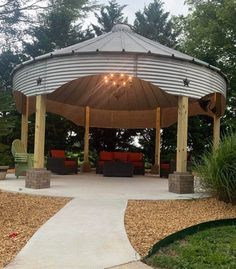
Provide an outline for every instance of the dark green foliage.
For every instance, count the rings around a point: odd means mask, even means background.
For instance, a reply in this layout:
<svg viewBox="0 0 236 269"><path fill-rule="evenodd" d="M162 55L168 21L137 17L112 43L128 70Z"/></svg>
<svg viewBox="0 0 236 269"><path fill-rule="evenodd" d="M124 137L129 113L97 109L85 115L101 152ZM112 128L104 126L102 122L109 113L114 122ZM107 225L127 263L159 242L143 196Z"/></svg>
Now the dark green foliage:
<svg viewBox="0 0 236 269"><path fill-rule="evenodd" d="M215 195L221 200L227 202L231 202L236 203L236 134L231 134L223 137L220 144L219 148L216 150L211 150L207 151L203 156L202 154L200 161L195 164L195 171L200 178L202 186L206 189L211 192Z"/></svg>
<svg viewBox="0 0 236 269"><path fill-rule="evenodd" d="M8 139L9 137L13 132L15 125L16 116L13 114L14 108L15 110L13 99L10 92L6 91L0 90L0 165L9 165L11 162L11 158L10 147Z"/></svg>
<svg viewBox="0 0 236 269"><path fill-rule="evenodd" d="M114 129L96 128L92 128L91 131L91 144L92 148L98 152L104 150L110 151L121 150L137 151L137 147L133 145L132 145L134 138L137 134L137 130L133 129L134 130L120 129Z"/></svg>
<svg viewBox="0 0 236 269"><path fill-rule="evenodd" d="M195 159L199 159L201 156L204 150L210 149L213 137L213 119L207 116L203 116L199 116L190 117L189 119L188 136L188 148L190 153L190 157L194 157Z"/></svg>
<svg viewBox="0 0 236 269"><path fill-rule="evenodd" d="M12 83L10 74L14 65L20 63L21 59L25 58L19 54L18 55L9 50L3 52L0 56L0 165L2 164L11 165L13 162L11 154L11 142L15 139L17 134L20 130L20 125L18 125L18 121L19 117L15 110L15 106L12 95L11 90L11 83Z"/></svg>
<svg viewBox="0 0 236 269"><path fill-rule="evenodd" d="M157 253L152 256L145 261L149 265L162 269L208 269L217 268L228 269L232 269L236 267L236 226L224 226L222 227L213 228L203 231L199 232L193 235L188 236L183 240L173 243L167 247L162 249Z"/></svg>
<svg viewBox="0 0 236 269"><path fill-rule="evenodd" d="M134 22L134 31L152 40L159 42L164 45L172 47L176 44L176 38L178 34L173 32L173 26L172 21L169 17L169 12L165 12L163 6L164 2L160 0L155 0L147 6L145 6L143 11L136 12L136 18Z"/></svg>
<svg viewBox="0 0 236 269"><path fill-rule="evenodd" d="M117 2L116 0L110 0L107 5L101 7L100 13L95 13L95 16L97 20L98 25L92 24L93 29L95 32L97 36L98 36L104 33L110 32L114 25L120 23L127 23L128 21L127 17L124 17L123 9L128 5L124 5L120 6Z"/></svg>
<svg viewBox="0 0 236 269"><path fill-rule="evenodd" d="M144 130L140 130L140 131L138 134L138 141L142 148L142 150L145 156L146 161L153 164L154 163L155 145L155 130L153 129L142 129Z"/></svg>
<svg viewBox="0 0 236 269"><path fill-rule="evenodd" d="M40 25L30 28L29 33L33 38L33 42L25 42L25 52L31 56L34 57L50 52L57 48L62 48L89 39L93 37L93 35L89 29L82 31L82 23L81 19L85 14L85 12L94 8L94 7L91 3L90 5L88 0L57 0L55 1L51 0L50 5L46 12L40 14L39 19Z"/></svg>

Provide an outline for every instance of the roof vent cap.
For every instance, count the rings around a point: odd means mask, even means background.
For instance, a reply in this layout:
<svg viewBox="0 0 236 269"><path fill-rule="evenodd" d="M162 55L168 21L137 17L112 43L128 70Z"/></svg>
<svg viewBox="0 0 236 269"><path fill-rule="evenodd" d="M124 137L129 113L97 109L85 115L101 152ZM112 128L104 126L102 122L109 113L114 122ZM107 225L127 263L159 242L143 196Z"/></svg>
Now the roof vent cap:
<svg viewBox="0 0 236 269"><path fill-rule="evenodd" d="M129 25L125 24L117 24L113 26L112 31L113 32L123 31L128 32L132 32L131 27Z"/></svg>

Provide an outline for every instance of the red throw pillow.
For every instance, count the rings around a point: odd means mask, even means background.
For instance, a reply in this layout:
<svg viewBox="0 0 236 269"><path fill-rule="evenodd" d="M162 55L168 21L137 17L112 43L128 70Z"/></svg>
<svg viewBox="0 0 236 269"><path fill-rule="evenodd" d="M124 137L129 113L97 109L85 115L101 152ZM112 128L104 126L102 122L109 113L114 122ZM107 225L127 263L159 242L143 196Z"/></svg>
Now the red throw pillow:
<svg viewBox="0 0 236 269"><path fill-rule="evenodd" d="M114 160L119 160L125 162L127 161L128 157L128 153L124 152L114 152Z"/></svg>
<svg viewBox="0 0 236 269"><path fill-rule="evenodd" d="M61 158L65 158L66 156L65 155L65 151L63 150L51 150L51 156L54 157Z"/></svg>
<svg viewBox="0 0 236 269"><path fill-rule="evenodd" d="M129 152L128 155L128 161L135 162L139 162L143 160L143 154L141 153Z"/></svg>
<svg viewBox="0 0 236 269"><path fill-rule="evenodd" d="M103 161L109 161L113 160L113 152L111 152L101 151L99 156L101 157L99 159Z"/></svg>

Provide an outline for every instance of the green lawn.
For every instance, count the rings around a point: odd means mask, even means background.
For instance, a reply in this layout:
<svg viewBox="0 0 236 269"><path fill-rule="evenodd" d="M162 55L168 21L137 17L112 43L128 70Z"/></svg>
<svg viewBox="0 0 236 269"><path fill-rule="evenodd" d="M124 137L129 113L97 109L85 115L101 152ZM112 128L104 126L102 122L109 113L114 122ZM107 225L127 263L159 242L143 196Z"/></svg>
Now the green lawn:
<svg viewBox="0 0 236 269"><path fill-rule="evenodd" d="M154 268L177 269L236 269L236 226L222 226L224 227L213 228L203 231L202 231L190 236L188 236L183 240L177 241L171 244L167 247L161 249L155 254L149 258L143 261Z"/></svg>

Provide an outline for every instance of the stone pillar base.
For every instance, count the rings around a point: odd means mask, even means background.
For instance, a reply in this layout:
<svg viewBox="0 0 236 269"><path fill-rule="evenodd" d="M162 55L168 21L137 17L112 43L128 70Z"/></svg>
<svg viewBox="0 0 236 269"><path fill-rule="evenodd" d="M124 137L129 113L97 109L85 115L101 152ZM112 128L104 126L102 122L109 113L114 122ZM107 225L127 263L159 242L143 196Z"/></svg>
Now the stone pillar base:
<svg viewBox="0 0 236 269"><path fill-rule="evenodd" d="M83 162L81 165L80 172L84 173L92 171L91 170L91 166L90 162Z"/></svg>
<svg viewBox="0 0 236 269"><path fill-rule="evenodd" d="M194 193L194 178L190 173L186 172L187 173L174 172L174 174L169 174L169 180L168 178L169 184L169 192L171 192L181 194Z"/></svg>
<svg viewBox="0 0 236 269"><path fill-rule="evenodd" d="M42 168L43 169L35 169L27 170L26 172L25 187L28 188L37 189L50 188L50 184L51 172L47 170Z"/></svg>
<svg viewBox="0 0 236 269"><path fill-rule="evenodd" d="M153 174L158 175L159 173L159 165L155 164L153 165L152 165L150 173Z"/></svg>
<svg viewBox="0 0 236 269"><path fill-rule="evenodd" d="M0 180L4 180L6 176L8 168L10 167L8 166L0 166Z"/></svg>

